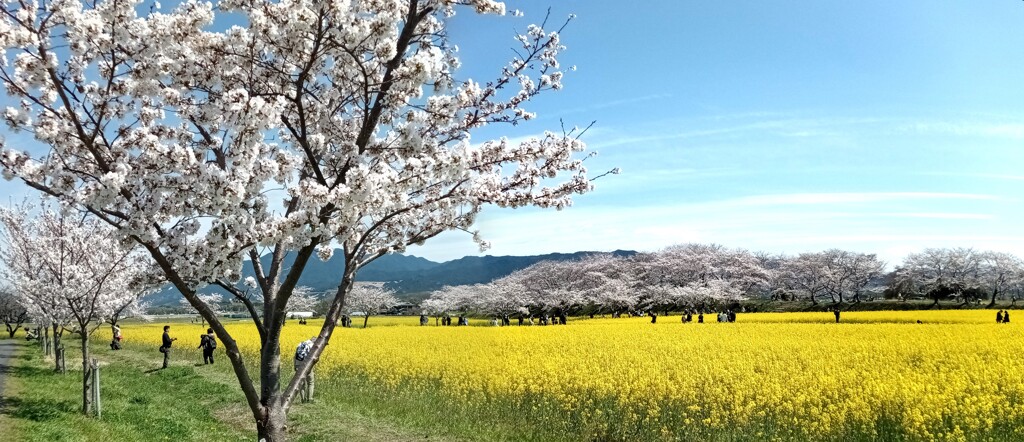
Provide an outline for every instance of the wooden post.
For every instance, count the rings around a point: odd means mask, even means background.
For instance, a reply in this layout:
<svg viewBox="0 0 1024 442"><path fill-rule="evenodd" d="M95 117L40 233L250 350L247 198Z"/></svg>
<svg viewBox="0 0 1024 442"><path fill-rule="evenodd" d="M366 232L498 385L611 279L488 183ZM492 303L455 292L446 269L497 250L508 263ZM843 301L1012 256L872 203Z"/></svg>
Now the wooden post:
<svg viewBox="0 0 1024 442"><path fill-rule="evenodd" d="M55 348L54 351L55 357L57 361L58 371L63 374L66 373L66 369L64 355L64 349L63 345L62 345Z"/></svg>
<svg viewBox="0 0 1024 442"><path fill-rule="evenodd" d="M97 359L92 359L91 365L92 375L92 388L94 411L97 418L101 418L100 383L100 376L99 367Z"/></svg>

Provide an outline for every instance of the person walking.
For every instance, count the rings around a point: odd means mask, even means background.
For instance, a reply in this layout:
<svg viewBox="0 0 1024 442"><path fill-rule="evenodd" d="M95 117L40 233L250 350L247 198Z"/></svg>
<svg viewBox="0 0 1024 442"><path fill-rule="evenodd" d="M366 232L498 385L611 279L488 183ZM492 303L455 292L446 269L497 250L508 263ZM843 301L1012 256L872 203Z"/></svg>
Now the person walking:
<svg viewBox="0 0 1024 442"><path fill-rule="evenodd" d="M702 310L698 315L698 323L703 323L704 321L704 316Z"/></svg>
<svg viewBox="0 0 1024 442"><path fill-rule="evenodd" d="M833 311L833 313L835 317L835 322L838 323L840 322L840 311L838 308L834 308Z"/></svg>
<svg viewBox="0 0 1024 442"><path fill-rule="evenodd" d="M1003 317L1003 323L1009 323L1010 321L1010 317L1009 312L1008 310L1004 312Z"/></svg>
<svg viewBox="0 0 1024 442"><path fill-rule="evenodd" d="M113 350L121 350L121 342L122 338L120 326L114 325L113 328L113 335L110 347Z"/></svg>
<svg viewBox="0 0 1024 442"><path fill-rule="evenodd" d="M1003 310L999 310L997 313L996 318L997 323L1002 323L1003 321Z"/></svg>
<svg viewBox="0 0 1024 442"><path fill-rule="evenodd" d="M170 338L169 333L170 325L165 325L163 329L162 342L161 351L164 355L162 368L166 369L168 367L171 351L172 343L178 338Z"/></svg>
<svg viewBox="0 0 1024 442"><path fill-rule="evenodd" d="M305 360L310 356L316 337L314 336L307 340L302 342L297 346L294 358L294 364L295 372L298 373ZM311 402L315 384L315 378L313 368L311 366L308 373L302 380L299 388L300 398L302 402ZM310 361L311 365L316 361Z"/></svg>
<svg viewBox="0 0 1024 442"><path fill-rule="evenodd" d="M204 365L214 363L213 353L217 346L216 338L211 327L207 329L207 334L201 335L200 343L198 348L202 349L203 355Z"/></svg>

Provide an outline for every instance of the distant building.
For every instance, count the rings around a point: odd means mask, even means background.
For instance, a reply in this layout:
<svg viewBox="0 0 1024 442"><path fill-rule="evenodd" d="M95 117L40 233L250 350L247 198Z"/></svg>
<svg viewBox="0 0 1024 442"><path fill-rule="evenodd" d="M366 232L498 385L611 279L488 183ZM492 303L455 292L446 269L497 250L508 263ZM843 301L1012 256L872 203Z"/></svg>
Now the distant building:
<svg viewBox="0 0 1024 442"><path fill-rule="evenodd" d="M385 314L388 315L406 315L411 314L412 311L416 309L416 305L408 302L402 301L395 305L390 308Z"/></svg>

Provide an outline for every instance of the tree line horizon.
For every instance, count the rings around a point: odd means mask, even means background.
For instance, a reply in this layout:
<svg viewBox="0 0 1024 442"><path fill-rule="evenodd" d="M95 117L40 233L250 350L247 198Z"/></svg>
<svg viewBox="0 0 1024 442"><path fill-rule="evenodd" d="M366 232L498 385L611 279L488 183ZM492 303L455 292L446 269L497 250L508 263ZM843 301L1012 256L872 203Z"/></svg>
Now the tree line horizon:
<svg viewBox="0 0 1024 442"><path fill-rule="evenodd" d="M949 299L964 303L978 303L988 299L988 306L1008 297L1015 302L1024 290L1024 260L1010 253L961 247L953 248L928 248L908 255L891 270L874 254L833 249L795 254L756 252L714 244L689 243L670 246L658 252L639 252L630 256L616 256L609 253L596 253L575 261L543 261L488 283L462 286L447 286L432 292L422 304L424 311L434 315L462 312L498 316L575 311L606 313L636 311L700 310L732 304L752 298L838 304L855 303L880 297L905 301L914 298L930 298L934 304Z"/></svg>

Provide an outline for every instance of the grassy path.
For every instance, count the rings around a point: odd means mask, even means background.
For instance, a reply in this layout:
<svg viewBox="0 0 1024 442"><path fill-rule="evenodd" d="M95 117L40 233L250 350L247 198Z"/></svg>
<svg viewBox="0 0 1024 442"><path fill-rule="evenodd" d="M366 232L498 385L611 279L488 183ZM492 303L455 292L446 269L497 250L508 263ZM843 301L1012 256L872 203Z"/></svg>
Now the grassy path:
<svg viewBox="0 0 1024 442"><path fill-rule="evenodd" d="M7 434L13 432L13 427L14 423L7 417L3 411L7 409L7 397L12 395L9 387L5 393L6 378L12 370L12 359L16 352L21 348L12 340L0 340L0 434Z"/></svg>
<svg viewBox="0 0 1024 442"><path fill-rule="evenodd" d="M63 375L52 372L52 363L44 360L37 347L22 340L0 340L0 345L21 350L12 358L8 376L9 396L0 410L0 428L5 440L32 441L161 440L188 441L207 441L255 440L255 432L251 413L245 405L234 375L222 353L216 365L204 366L188 350L176 352L168 369L158 370L163 356L154 349L128 345L118 352L96 345L93 350L101 362L102 420L80 415L81 383L80 360L75 360L73 351L68 352L67 373ZM398 426L390 421L338 407L336 402L326 400L294 406L289 416L290 440L301 441L340 440L382 441L447 440L444 435Z"/></svg>

